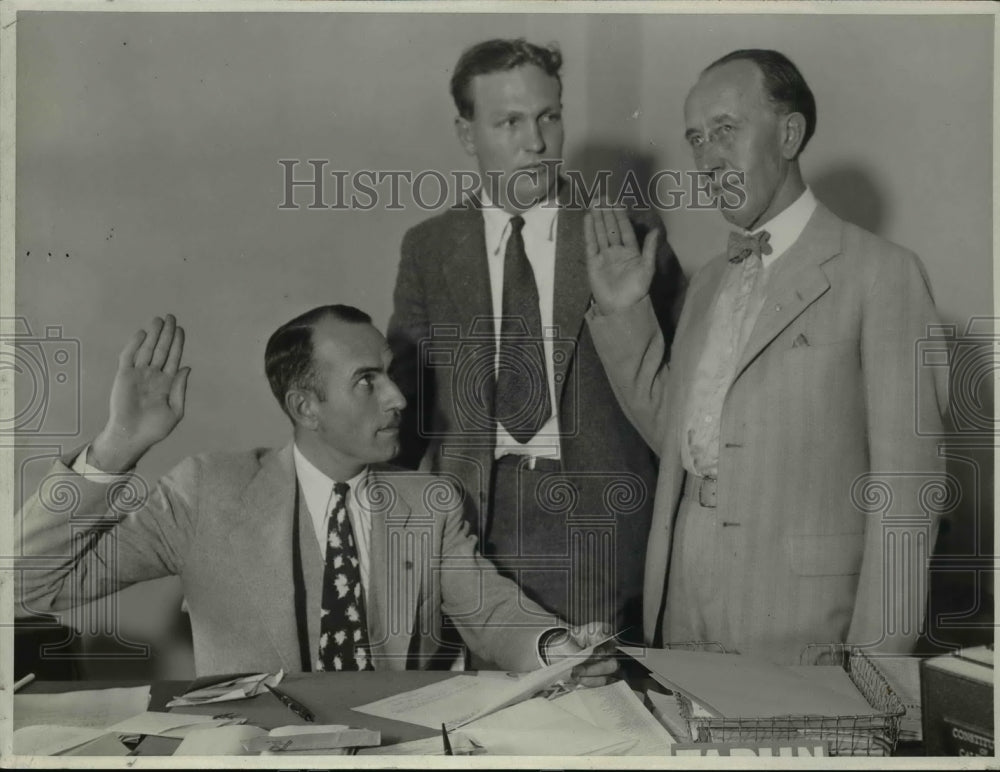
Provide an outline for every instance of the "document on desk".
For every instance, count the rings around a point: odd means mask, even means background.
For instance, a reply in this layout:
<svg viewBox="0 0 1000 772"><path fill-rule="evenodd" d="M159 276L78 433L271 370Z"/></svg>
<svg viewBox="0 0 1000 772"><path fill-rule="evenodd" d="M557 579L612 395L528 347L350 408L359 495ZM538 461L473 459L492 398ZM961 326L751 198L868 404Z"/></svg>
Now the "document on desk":
<svg viewBox="0 0 1000 772"><path fill-rule="evenodd" d="M521 702L490 714L466 725L462 731L489 753L499 755L564 756L625 754L635 745L636 739L622 734L606 726L599 726L560 707L557 700L536 698Z"/></svg>
<svg viewBox="0 0 1000 772"><path fill-rule="evenodd" d="M283 668L276 673L263 673L239 677L195 689L173 699L166 704L168 708L199 705L217 702L239 700L254 697L265 692L268 686L275 687L282 681L284 674Z"/></svg>
<svg viewBox="0 0 1000 772"><path fill-rule="evenodd" d="M609 685L593 688L580 688L554 700L553 704L595 725L615 732L636 742L626 755L645 756L666 756L670 746L674 744L673 738L636 696L626 682L621 680Z"/></svg>
<svg viewBox="0 0 1000 772"><path fill-rule="evenodd" d="M498 677L494 674L487 676L459 676L353 708L354 711L438 729L443 723L451 730L525 699L568 676L573 668L590 657L596 647L606 641L602 641L571 656L562 657L555 663L535 671Z"/></svg>
<svg viewBox="0 0 1000 772"><path fill-rule="evenodd" d="M775 664L745 655L628 647L620 647L623 652L632 656L653 672L655 678L666 686L705 706L717 717L770 717L788 715L869 715L876 712L853 687L853 694L841 685L835 688L820 677L803 677L800 670Z"/></svg>
<svg viewBox="0 0 1000 772"><path fill-rule="evenodd" d="M127 718L146 711L150 697L150 686L75 691L53 694L14 694L13 699L13 726L15 731L22 727L37 725L50 725L68 727L106 728Z"/></svg>
<svg viewBox="0 0 1000 772"><path fill-rule="evenodd" d="M237 717L215 718L214 716L168 712L147 711L110 726L107 731L126 736L139 735L151 735L178 739L182 739L193 729L246 723L246 717Z"/></svg>

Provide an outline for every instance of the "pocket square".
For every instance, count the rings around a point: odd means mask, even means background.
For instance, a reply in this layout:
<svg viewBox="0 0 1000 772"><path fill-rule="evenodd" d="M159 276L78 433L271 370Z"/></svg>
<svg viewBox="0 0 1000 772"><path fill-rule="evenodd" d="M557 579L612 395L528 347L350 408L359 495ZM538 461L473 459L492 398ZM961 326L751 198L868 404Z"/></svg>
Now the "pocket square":
<svg viewBox="0 0 1000 772"><path fill-rule="evenodd" d="M792 348L805 347L810 346L808 339L804 333L800 333L794 340L792 344Z"/></svg>

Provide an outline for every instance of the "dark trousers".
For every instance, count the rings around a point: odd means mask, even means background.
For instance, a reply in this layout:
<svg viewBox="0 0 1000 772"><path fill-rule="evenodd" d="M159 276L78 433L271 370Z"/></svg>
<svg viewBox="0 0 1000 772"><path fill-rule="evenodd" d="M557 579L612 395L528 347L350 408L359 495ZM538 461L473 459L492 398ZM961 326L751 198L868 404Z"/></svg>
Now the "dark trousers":
<svg viewBox="0 0 1000 772"><path fill-rule="evenodd" d="M501 573L516 581L527 596L573 625L594 621L616 622L616 526L614 513L606 512L605 483L593 476L563 472L558 461L536 459L534 470L529 467L529 458L509 455L495 462L492 478L490 506L481 530L483 551L498 567Z"/></svg>

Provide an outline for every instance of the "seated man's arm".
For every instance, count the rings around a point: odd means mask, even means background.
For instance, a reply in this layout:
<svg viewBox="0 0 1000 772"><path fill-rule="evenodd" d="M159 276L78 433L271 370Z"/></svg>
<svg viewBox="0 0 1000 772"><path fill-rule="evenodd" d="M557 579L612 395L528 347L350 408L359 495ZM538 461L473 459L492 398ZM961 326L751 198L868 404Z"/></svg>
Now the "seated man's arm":
<svg viewBox="0 0 1000 772"><path fill-rule="evenodd" d="M515 582L500 575L494 565L478 551L478 543L460 509L456 508L444 515L441 572L442 613L451 618L468 646L483 658L513 672L527 672L538 668L555 657L568 655L599 642L610 634L604 625L594 624L573 628L523 595ZM613 648L606 644L594 658L574 669L573 678L584 685L593 686L605 683L617 670L616 663L605 656ZM559 630L569 634L558 635Z"/></svg>
<svg viewBox="0 0 1000 772"><path fill-rule="evenodd" d="M180 557L190 530L191 498L196 490L194 462L183 464L150 494L142 479L134 475L99 479L72 471L73 458L67 457L54 464L48 476L16 515L15 532L19 547L15 585L17 601L54 609L77 605L110 593L135 582L180 572ZM170 315L166 320L154 319L148 330L137 332L122 351L112 389L109 421L78 463L81 468L89 466L114 476L132 468L147 450L168 435L182 418L188 368L179 368L185 334Z"/></svg>

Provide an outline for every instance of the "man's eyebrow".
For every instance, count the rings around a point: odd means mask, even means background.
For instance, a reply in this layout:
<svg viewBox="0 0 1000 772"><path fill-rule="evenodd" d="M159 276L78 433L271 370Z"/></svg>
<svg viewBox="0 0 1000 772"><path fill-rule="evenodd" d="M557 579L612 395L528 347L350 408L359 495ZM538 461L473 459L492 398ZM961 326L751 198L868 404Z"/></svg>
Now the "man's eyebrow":
<svg viewBox="0 0 1000 772"><path fill-rule="evenodd" d="M689 140L692 137L701 133L698 130L693 128L688 128L685 132L684 137Z"/></svg>
<svg viewBox="0 0 1000 772"><path fill-rule="evenodd" d="M351 377L354 380L365 375L372 374L378 374L385 371L382 366L364 365L354 370Z"/></svg>

